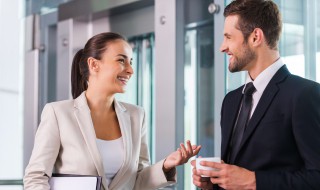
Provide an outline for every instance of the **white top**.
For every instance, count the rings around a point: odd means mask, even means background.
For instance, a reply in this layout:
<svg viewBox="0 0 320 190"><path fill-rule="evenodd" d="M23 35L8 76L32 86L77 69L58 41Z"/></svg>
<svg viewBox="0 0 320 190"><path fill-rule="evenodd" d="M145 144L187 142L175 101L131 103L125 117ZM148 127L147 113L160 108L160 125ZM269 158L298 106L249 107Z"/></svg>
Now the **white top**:
<svg viewBox="0 0 320 190"><path fill-rule="evenodd" d="M247 76L246 83L253 82L254 87L256 88L256 90L253 94L253 105L251 110L250 117L251 118L258 103L266 87L272 78L275 74L284 64L281 58L279 58L276 62L272 64L268 67L262 72L258 75L256 79L253 81L252 80L248 72ZM242 93L244 93L244 90L246 86L244 86Z"/></svg>
<svg viewBox="0 0 320 190"><path fill-rule="evenodd" d="M103 161L104 171L106 176L107 182L108 187L109 185L123 164L124 160L124 148L123 139L121 136L120 138L113 140L106 140L96 139L97 145L100 151L101 156Z"/></svg>

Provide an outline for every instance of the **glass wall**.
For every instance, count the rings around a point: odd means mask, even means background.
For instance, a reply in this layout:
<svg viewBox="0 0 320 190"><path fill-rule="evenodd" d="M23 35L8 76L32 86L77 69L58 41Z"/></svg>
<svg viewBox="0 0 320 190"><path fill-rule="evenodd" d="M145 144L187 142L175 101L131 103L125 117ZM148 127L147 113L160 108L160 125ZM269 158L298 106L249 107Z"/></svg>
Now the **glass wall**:
<svg viewBox="0 0 320 190"><path fill-rule="evenodd" d="M0 41L2 45L0 47L0 57L1 55L0 70L0 153L0 190L22 190L23 162L23 144L22 111L22 85L21 83L23 67L23 53L24 29L23 25L24 11L24 1L20 0L13 0L9 1L5 0L0 0L0 23L1 27L0 34Z"/></svg>
<svg viewBox="0 0 320 190"><path fill-rule="evenodd" d="M202 148L199 155L205 157L214 157L214 72L213 54L214 50L213 27L213 16L208 11L208 7L212 1L208 0L201 1L201 5L197 1L187 0L185 3L185 24L184 65L184 91L185 95L184 116L184 141L191 140L192 143L201 144ZM186 164L184 167L184 189L191 189L195 188L192 182L191 174L192 175L190 164Z"/></svg>

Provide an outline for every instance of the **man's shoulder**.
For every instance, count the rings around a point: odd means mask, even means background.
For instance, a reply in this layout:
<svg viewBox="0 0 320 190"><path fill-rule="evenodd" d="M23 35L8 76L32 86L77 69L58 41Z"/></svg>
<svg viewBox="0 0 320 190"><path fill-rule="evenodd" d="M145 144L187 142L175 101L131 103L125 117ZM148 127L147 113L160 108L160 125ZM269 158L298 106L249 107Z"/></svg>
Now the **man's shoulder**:
<svg viewBox="0 0 320 190"><path fill-rule="evenodd" d="M226 94L225 99L227 98L231 98L236 97L242 94L242 91L244 87L244 85L241 86L236 89L232 90Z"/></svg>
<svg viewBox="0 0 320 190"><path fill-rule="evenodd" d="M290 74L285 81L284 80L283 86L286 86L296 91L308 88L320 88L320 84L314 81L301 77L296 75Z"/></svg>

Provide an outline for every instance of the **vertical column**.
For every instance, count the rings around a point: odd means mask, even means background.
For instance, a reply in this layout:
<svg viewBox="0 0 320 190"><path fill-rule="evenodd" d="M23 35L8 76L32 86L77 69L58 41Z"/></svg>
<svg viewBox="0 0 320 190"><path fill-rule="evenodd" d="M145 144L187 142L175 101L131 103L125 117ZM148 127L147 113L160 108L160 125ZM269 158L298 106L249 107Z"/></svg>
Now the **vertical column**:
<svg viewBox="0 0 320 190"><path fill-rule="evenodd" d="M316 62L317 42L317 22L316 7L317 9L316 2L318 0L308 0L303 2L305 15L304 16L304 27L305 31L304 35L304 39L305 68L305 77L312 80L316 80Z"/></svg>
<svg viewBox="0 0 320 190"><path fill-rule="evenodd" d="M25 168L29 161L33 147L35 134L38 124L39 119L38 115L39 83L39 50L37 49L38 45L39 23L38 24L39 19L37 15L31 15L25 18L25 40L25 51L24 64L22 69L23 76L22 80L23 86L23 98L22 96L23 104L23 160L23 168Z"/></svg>
<svg viewBox="0 0 320 190"><path fill-rule="evenodd" d="M214 99L214 137L215 141L214 154L217 156L221 154L221 138L220 115L222 102L226 92L226 84L225 55L219 51L221 44L223 40L223 35L224 19L223 12L225 5L225 0L215 0L215 4L219 5L220 11L214 15L214 68L215 66L214 73L214 81L215 79L214 86L214 90L215 94Z"/></svg>
<svg viewBox="0 0 320 190"><path fill-rule="evenodd" d="M175 140L176 136L176 19L176 1L170 1L156 0L155 3L155 115L155 151L156 149L155 160L158 161L166 157L168 154L176 149L176 144Z"/></svg>
<svg viewBox="0 0 320 190"><path fill-rule="evenodd" d="M57 48L57 77L57 83L56 90L57 94L56 95L57 101L71 98L71 86L70 82L71 78L71 65L73 53L72 50L73 43L72 45L73 39L73 19L66 19L68 20L61 21L58 23Z"/></svg>

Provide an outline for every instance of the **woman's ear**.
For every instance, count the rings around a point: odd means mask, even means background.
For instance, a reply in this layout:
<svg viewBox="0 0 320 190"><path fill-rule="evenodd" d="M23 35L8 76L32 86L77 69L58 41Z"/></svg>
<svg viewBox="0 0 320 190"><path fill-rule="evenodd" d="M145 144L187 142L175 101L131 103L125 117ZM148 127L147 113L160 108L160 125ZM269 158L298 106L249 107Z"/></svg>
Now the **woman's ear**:
<svg viewBox="0 0 320 190"><path fill-rule="evenodd" d="M261 45L261 44L265 39L264 40L264 35L263 31L259 28L255 28L251 34L250 36L250 40L252 44L252 46L256 47L257 46Z"/></svg>
<svg viewBox="0 0 320 190"><path fill-rule="evenodd" d="M89 57L87 60L89 71L92 71L90 72L94 73L99 71L99 60L96 59L92 57Z"/></svg>

